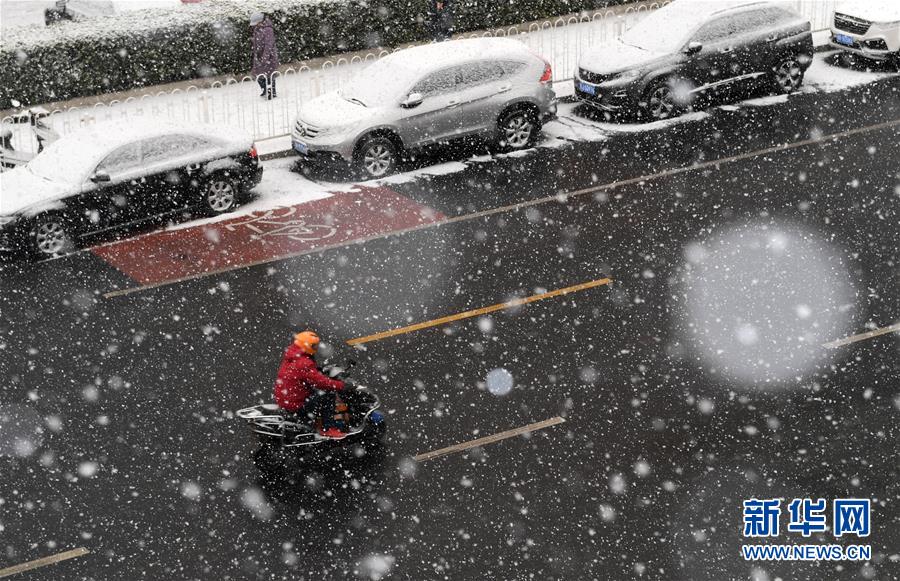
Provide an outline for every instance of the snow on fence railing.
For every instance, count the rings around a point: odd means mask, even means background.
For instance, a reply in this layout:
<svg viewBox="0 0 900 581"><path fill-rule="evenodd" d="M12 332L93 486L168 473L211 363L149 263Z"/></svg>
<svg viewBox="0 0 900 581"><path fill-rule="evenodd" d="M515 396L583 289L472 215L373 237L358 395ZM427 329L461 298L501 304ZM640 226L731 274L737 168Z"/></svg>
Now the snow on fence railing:
<svg viewBox="0 0 900 581"><path fill-rule="evenodd" d="M387 49L362 55L341 56L325 61L315 68L303 65L276 74L277 98L269 102L259 97L259 87L254 79L248 76L223 82L218 81L206 88L193 86L102 103L89 107L73 107L51 111L47 121L60 135L99 121L145 117L163 117L174 121L240 127L259 140L288 135L301 102L343 87L362 67L390 53ZM610 9L532 23L526 29L514 26L463 35L467 37L502 36L517 38L550 61L554 72L554 82L570 81L579 56L586 50L612 41L649 12L670 2L661 0L617 10ZM828 29L836 0L788 0L799 12L810 19L814 30ZM37 151L37 142L27 124L11 125L12 117L0 121L14 131L13 143L17 149L32 152Z"/></svg>

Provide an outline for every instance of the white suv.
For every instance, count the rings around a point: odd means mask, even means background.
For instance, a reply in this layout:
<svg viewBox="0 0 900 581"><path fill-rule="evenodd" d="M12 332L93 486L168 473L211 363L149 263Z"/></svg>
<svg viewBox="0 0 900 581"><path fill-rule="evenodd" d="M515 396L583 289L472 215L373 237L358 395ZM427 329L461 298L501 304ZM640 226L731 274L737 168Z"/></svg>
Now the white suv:
<svg viewBox="0 0 900 581"><path fill-rule="evenodd" d="M323 95L301 104L292 137L292 147L306 161L343 161L355 166L368 179L382 178L393 172L404 153L430 145L478 135L486 137L505 150L525 149L534 143L544 121L556 113L556 97L552 87L552 71L549 63L516 40L508 38L475 38L429 44L397 51L367 66L339 91Z"/></svg>
<svg viewBox="0 0 900 581"><path fill-rule="evenodd" d="M837 5L834 16L831 31L831 45L867 58L882 61L893 59L900 65L900 0L847 0Z"/></svg>

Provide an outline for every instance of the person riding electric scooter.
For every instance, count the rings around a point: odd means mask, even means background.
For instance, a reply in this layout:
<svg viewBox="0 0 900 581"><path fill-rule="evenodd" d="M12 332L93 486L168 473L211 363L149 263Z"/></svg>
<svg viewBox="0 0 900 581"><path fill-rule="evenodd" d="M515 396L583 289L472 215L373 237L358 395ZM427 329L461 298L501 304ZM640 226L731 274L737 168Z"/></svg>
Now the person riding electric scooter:
<svg viewBox="0 0 900 581"><path fill-rule="evenodd" d="M314 426L321 419L320 434L330 438L342 438L346 433L339 427L341 423L338 415L340 398L338 394L348 387L344 381L330 378L320 371L314 359L320 340L317 334L311 331L304 331L295 335L293 343L286 349L274 387L274 400L280 408L309 420L309 425Z"/></svg>

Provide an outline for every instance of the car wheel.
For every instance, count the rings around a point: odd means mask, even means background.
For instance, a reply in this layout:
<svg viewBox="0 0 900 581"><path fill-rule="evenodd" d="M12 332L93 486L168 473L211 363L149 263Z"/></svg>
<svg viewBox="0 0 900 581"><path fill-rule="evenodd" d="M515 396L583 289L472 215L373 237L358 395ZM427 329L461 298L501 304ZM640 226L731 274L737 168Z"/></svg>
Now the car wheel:
<svg viewBox="0 0 900 581"><path fill-rule="evenodd" d="M38 257L45 258L50 258L62 255L72 251L74 247L73 239L65 221L59 214L48 214L38 217L31 232L32 240L32 248Z"/></svg>
<svg viewBox="0 0 900 581"><path fill-rule="evenodd" d="M794 92L799 89L803 81L804 74L804 70L798 59L794 56L790 56L780 61L775 67L773 71L773 85L776 91L782 94L789 94Z"/></svg>
<svg viewBox="0 0 900 581"><path fill-rule="evenodd" d="M668 119L680 115L680 108L677 102L674 89L673 82L667 79L653 82L647 90L644 97L642 105L644 114L646 118L652 121L658 121Z"/></svg>
<svg viewBox="0 0 900 581"><path fill-rule="evenodd" d="M232 211L238 204L239 189L235 182L223 175L224 176L213 176L207 183L203 193L203 206L207 213L214 215L219 215Z"/></svg>
<svg viewBox="0 0 900 581"><path fill-rule="evenodd" d="M513 151L525 149L533 145L540 130L540 125L533 112L525 109L516 109L504 113L498 121L499 143L500 149L504 151Z"/></svg>
<svg viewBox="0 0 900 581"><path fill-rule="evenodd" d="M392 140L383 136L374 136L366 138L361 142L357 152L357 167L367 179L379 179L389 175L395 171L398 160L398 149Z"/></svg>

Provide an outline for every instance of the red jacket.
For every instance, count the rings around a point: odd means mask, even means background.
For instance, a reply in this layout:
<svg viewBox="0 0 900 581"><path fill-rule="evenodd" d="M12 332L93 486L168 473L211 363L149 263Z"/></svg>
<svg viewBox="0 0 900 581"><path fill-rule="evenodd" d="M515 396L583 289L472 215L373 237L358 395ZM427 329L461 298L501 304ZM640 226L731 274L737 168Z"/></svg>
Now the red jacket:
<svg viewBox="0 0 900 581"><path fill-rule="evenodd" d="M274 389L274 398L279 407L292 412L300 409L314 390L329 391L337 391L344 388L344 382L331 379L319 371L313 357L305 354L296 345L291 344L286 350L279 370Z"/></svg>

